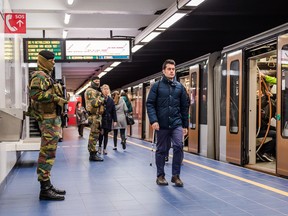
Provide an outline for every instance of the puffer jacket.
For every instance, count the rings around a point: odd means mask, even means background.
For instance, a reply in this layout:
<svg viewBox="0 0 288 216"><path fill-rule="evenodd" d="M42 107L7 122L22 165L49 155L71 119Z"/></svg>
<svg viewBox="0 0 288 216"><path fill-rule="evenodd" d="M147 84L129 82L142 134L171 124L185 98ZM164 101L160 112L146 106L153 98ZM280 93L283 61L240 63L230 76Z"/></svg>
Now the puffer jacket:
<svg viewBox="0 0 288 216"><path fill-rule="evenodd" d="M161 80L156 82L151 88L146 102L147 109L149 120L151 125L157 121L161 129L173 129L180 126L184 128L188 128L188 112L187 95L183 85L174 79L174 81L168 80L164 75Z"/></svg>

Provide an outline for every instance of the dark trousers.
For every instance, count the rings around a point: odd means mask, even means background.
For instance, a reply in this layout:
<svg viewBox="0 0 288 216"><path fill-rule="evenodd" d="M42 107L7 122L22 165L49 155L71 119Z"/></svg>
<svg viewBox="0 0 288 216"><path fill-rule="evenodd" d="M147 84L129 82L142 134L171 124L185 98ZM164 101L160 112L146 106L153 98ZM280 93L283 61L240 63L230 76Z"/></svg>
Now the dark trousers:
<svg viewBox="0 0 288 216"><path fill-rule="evenodd" d="M78 127L78 132L80 136L83 136L83 132L85 125L86 124L79 124Z"/></svg>
<svg viewBox="0 0 288 216"><path fill-rule="evenodd" d="M114 143L114 147L117 147L117 143L118 129L114 129L114 134L113 139ZM125 129L120 129L120 136L122 141L126 140L125 139Z"/></svg>
<svg viewBox="0 0 288 216"><path fill-rule="evenodd" d="M182 127L178 127L174 129L160 129L157 133L156 154L155 158L156 162L157 170L157 177L161 176L165 176L164 165L165 167L165 157L170 148L172 142L173 148L173 152L172 171L172 175L180 175L181 168L181 164L183 159L183 141L182 143L183 135L183 131Z"/></svg>
<svg viewBox="0 0 288 216"><path fill-rule="evenodd" d="M103 134L100 134L99 139L99 147L103 146L102 145L102 142L104 138L104 149L106 149L108 141L108 133L111 131L107 129L103 129Z"/></svg>
<svg viewBox="0 0 288 216"><path fill-rule="evenodd" d="M263 154L265 153L269 153L275 156L276 154L276 132L277 131L269 129L271 130L268 131L267 137L271 137L272 139L272 140L268 142L263 144L260 149L259 152L259 153ZM266 130L260 130L259 135L258 133L258 137L264 137L266 132Z"/></svg>

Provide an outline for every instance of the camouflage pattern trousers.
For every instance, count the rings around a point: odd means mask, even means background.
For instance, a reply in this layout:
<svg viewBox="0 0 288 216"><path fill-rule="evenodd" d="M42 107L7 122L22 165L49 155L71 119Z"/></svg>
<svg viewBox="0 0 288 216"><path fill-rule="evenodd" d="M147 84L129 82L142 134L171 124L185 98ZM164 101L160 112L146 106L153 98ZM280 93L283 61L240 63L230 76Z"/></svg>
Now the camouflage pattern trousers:
<svg viewBox="0 0 288 216"><path fill-rule="evenodd" d="M91 152L96 152L96 145L99 139L102 118L101 115L92 115L88 117L88 122L90 125L91 130L90 133L88 143L88 151Z"/></svg>
<svg viewBox="0 0 288 216"><path fill-rule="evenodd" d="M60 117L56 117L56 118L49 119L45 119L41 121L38 122L39 127L41 132L41 144L38 161L37 171L38 177L38 181L46 181L50 179L50 173L55 160L57 145L61 128L61 121Z"/></svg>

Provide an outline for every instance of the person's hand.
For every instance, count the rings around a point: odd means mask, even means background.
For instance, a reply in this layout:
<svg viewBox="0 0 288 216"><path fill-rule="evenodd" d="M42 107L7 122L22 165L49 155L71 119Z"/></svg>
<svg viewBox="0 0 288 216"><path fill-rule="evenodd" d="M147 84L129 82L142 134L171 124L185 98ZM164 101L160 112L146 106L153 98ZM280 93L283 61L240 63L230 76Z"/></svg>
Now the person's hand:
<svg viewBox="0 0 288 216"><path fill-rule="evenodd" d="M266 77L266 75L261 72L259 72L259 74L264 80Z"/></svg>
<svg viewBox="0 0 288 216"><path fill-rule="evenodd" d="M59 106L63 107L65 103L66 105L68 103L68 101L56 95L54 95L54 100Z"/></svg>
<svg viewBox="0 0 288 216"><path fill-rule="evenodd" d="M159 130L160 128L158 122L154 122L152 125L153 130Z"/></svg>
<svg viewBox="0 0 288 216"><path fill-rule="evenodd" d="M113 126L116 127L117 126L117 122L113 122Z"/></svg>
<svg viewBox="0 0 288 216"><path fill-rule="evenodd" d="M187 128L183 128L183 136L186 136L188 133L188 129Z"/></svg>

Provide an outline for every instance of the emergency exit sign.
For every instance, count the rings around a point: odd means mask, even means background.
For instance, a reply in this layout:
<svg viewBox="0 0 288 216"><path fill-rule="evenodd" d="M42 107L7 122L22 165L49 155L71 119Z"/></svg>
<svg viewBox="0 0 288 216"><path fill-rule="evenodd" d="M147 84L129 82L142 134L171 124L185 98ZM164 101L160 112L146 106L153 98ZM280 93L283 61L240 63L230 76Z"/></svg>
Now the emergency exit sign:
<svg viewBox="0 0 288 216"><path fill-rule="evenodd" d="M26 32L26 14L24 13L4 13L4 18L5 28L4 32L6 33L21 34L25 34Z"/></svg>

